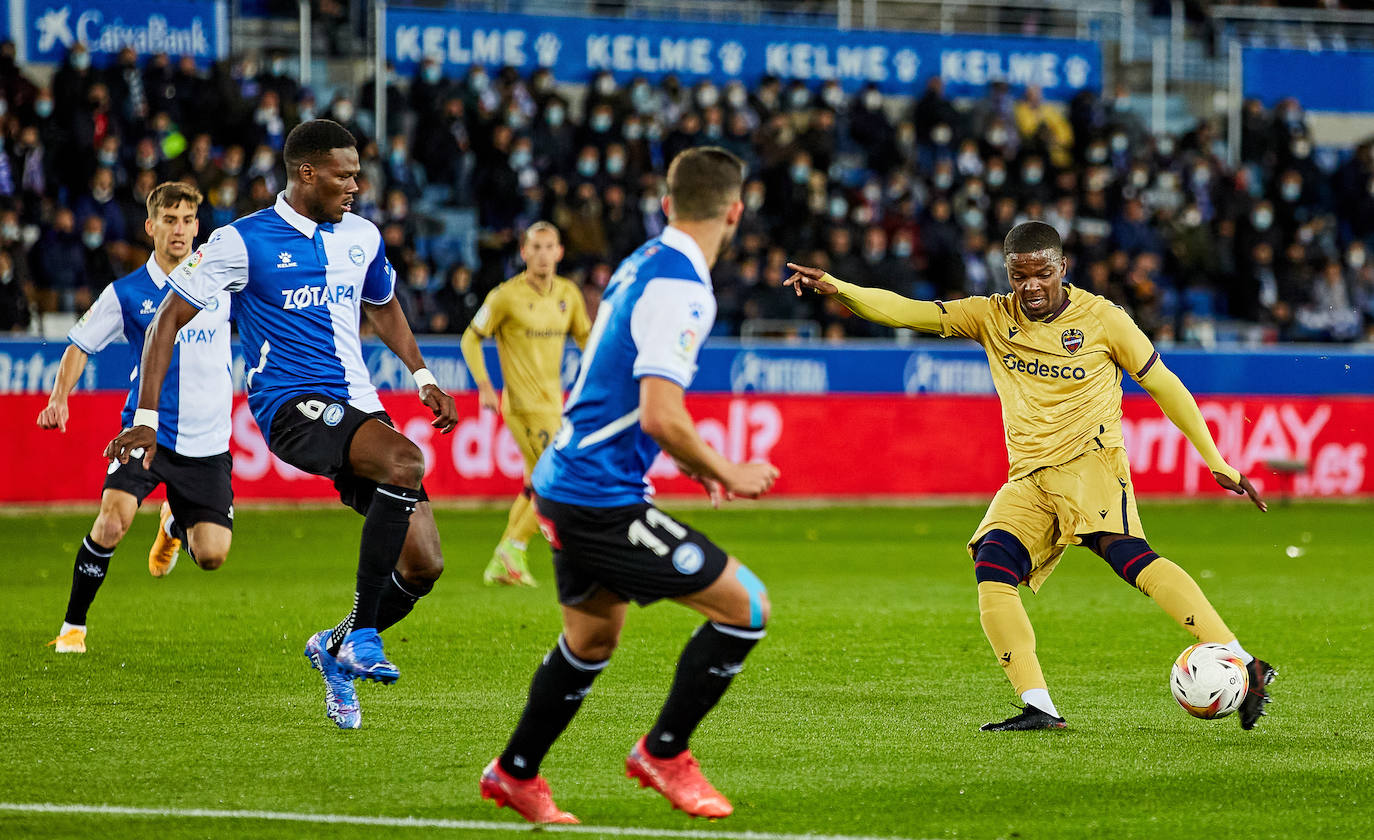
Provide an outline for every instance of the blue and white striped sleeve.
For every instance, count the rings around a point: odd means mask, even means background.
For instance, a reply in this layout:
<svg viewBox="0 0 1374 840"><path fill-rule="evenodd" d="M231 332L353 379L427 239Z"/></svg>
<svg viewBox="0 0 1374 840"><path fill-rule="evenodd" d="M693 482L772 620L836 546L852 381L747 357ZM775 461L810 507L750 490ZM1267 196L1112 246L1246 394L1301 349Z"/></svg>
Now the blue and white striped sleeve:
<svg viewBox="0 0 1374 840"><path fill-rule="evenodd" d="M198 309L204 309L215 295L222 291L238 292L245 287L248 277L248 255L246 245L239 231L231 225L217 229L207 242L169 273L169 283L175 292Z"/></svg>
<svg viewBox="0 0 1374 840"><path fill-rule="evenodd" d="M379 247L373 260L368 267L361 290L361 298L364 302L375 305L381 305L390 301L395 294L395 270L385 255L385 248Z"/></svg>
<svg viewBox="0 0 1374 840"><path fill-rule="evenodd" d="M648 282L631 315L631 334L637 349L633 370L634 377L655 376L670 380L686 389L695 376L698 351L711 330L716 312L716 303L709 287L699 281L669 278L657 278Z"/></svg>
<svg viewBox="0 0 1374 840"><path fill-rule="evenodd" d="M68 340L79 349L89 355L96 354L123 334L123 320L122 307L115 290L115 284L109 284L99 295L91 307L71 329L68 334Z"/></svg>

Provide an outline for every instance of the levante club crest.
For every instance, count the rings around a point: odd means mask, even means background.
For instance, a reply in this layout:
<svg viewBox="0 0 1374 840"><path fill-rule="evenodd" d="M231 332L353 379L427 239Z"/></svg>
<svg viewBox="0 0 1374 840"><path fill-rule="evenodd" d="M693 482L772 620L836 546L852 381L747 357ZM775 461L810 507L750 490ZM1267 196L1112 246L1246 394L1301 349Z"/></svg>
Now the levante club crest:
<svg viewBox="0 0 1374 840"><path fill-rule="evenodd" d="M1070 354L1074 354L1082 345L1084 341L1084 335L1081 330L1075 329L1068 329L1063 332L1061 338L1062 345Z"/></svg>

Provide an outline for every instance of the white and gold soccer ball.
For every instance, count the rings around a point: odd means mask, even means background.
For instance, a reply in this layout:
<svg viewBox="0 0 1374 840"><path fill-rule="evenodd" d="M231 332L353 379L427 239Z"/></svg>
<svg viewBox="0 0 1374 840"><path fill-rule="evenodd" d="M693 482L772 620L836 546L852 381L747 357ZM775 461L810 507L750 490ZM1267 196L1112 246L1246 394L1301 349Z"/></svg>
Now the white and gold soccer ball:
<svg viewBox="0 0 1374 840"><path fill-rule="evenodd" d="M1248 674L1244 663L1238 655L1222 645L1211 643L1199 643L1188 647L1177 657L1171 669L1170 684L1174 696L1183 709L1195 717L1209 719L1225 717L1238 709L1245 697L1248 686Z"/></svg>

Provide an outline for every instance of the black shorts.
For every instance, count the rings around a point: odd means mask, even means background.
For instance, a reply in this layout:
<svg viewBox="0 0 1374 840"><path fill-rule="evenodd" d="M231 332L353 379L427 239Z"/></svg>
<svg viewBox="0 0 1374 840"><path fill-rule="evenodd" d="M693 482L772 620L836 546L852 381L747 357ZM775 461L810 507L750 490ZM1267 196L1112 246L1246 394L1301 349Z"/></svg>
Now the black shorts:
<svg viewBox="0 0 1374 840"><path fill-rule="evenodd" d="M565 504L538 497L534 498L542 531L552 547L559 602L571 606L585 601L600 588L643 605L659 599L683 597L706 589L722 575L729 556L702 534L647 503L619 507L601 508Z"/></svg>
<svg viewBox="0 0 1374 840"><path fill-rule="evenodd" d="M321 393L311 392L293 396L277 411L272 420L269 449L285 462L305 472L332 479L342 503L365 515L371 503L377 482L355 475L349 466L348 454L352 439L360 427L369 420L376 419L394 428L391 418L383 411L369 413ZM428 496L421 486L420 501L428 501Z"/></svg>
<svg viewBox="0 0 1374 840"><path fill-rule="evenodd" d="M127 463L111 462L103 487L130 493L141 503L160 484L165 485L168 502L174 517L181 526L188 528L200 522L211 522L233 529L232 457L228 452L206 457L187 457L160 446L155 453L151 468L145 469L140 458L131 457Z"/></svg>

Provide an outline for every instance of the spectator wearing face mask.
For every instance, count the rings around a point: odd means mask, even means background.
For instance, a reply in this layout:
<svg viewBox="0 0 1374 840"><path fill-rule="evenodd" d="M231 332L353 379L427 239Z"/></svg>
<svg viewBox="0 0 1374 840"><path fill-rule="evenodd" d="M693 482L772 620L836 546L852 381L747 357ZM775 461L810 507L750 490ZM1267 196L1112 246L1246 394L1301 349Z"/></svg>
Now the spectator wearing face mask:
<svg viewBox="0 0 1374 840"><path fill-rule="evenodd" d="M390 138L386 154L382 162L386 191L398 190L405 194L409 199L414 200L420 197L426 185L425 173L423 167L411 157L409 145L403 135L398 134Z"/></svg>
<svg viewBox="0 0 1374 840"><path fill-rule="evenodd" d="M76 294L75 303L78 312L88 308L96 295L116 279L117 275L111 256L111 250L103 220L97 216L89 216L82 221L81 238L85 270L85 284Z"/></svg>
<svg viewBox="0 0 1374 840"><path fill-rule="evenodd" d="M92 178L87 192L78 199L73 209L79 218L98 217L102 223L102 233L112 241L124 242L125 232L125 220L118 204L115 200L115 178L112 170L101 166Z"/></svg>
<svg viewBox="0 0 1374 840"><path fill-rule="evenodd" d="M275 91L266 90L261 93L254 109L251 122L250 141L252 145L265 147L271 152L278 152L282 149L288 128L286 119L281 110L280 101Z"/></svg>
<svg viewBox="0 0 1374 840"><path fill-rule="evenodd" d="M578 135L578 142L583 146L594 146L599 150L604 150L610 143L621 142L622 138L616 127L615 112L611 105L606 102L601 102L588 110L588 114L584 128Z"/></svg>
<svg viewBox="0 0 1374 840"><path fill-rule="evenodd" d="M52 92L54 101L60 104L56 113L58 120L65 123L75 115L75 109L79 107L96 78L95 74L91 67L91 57L88 47L81 40L72 44L52 81Z"/></svg>

